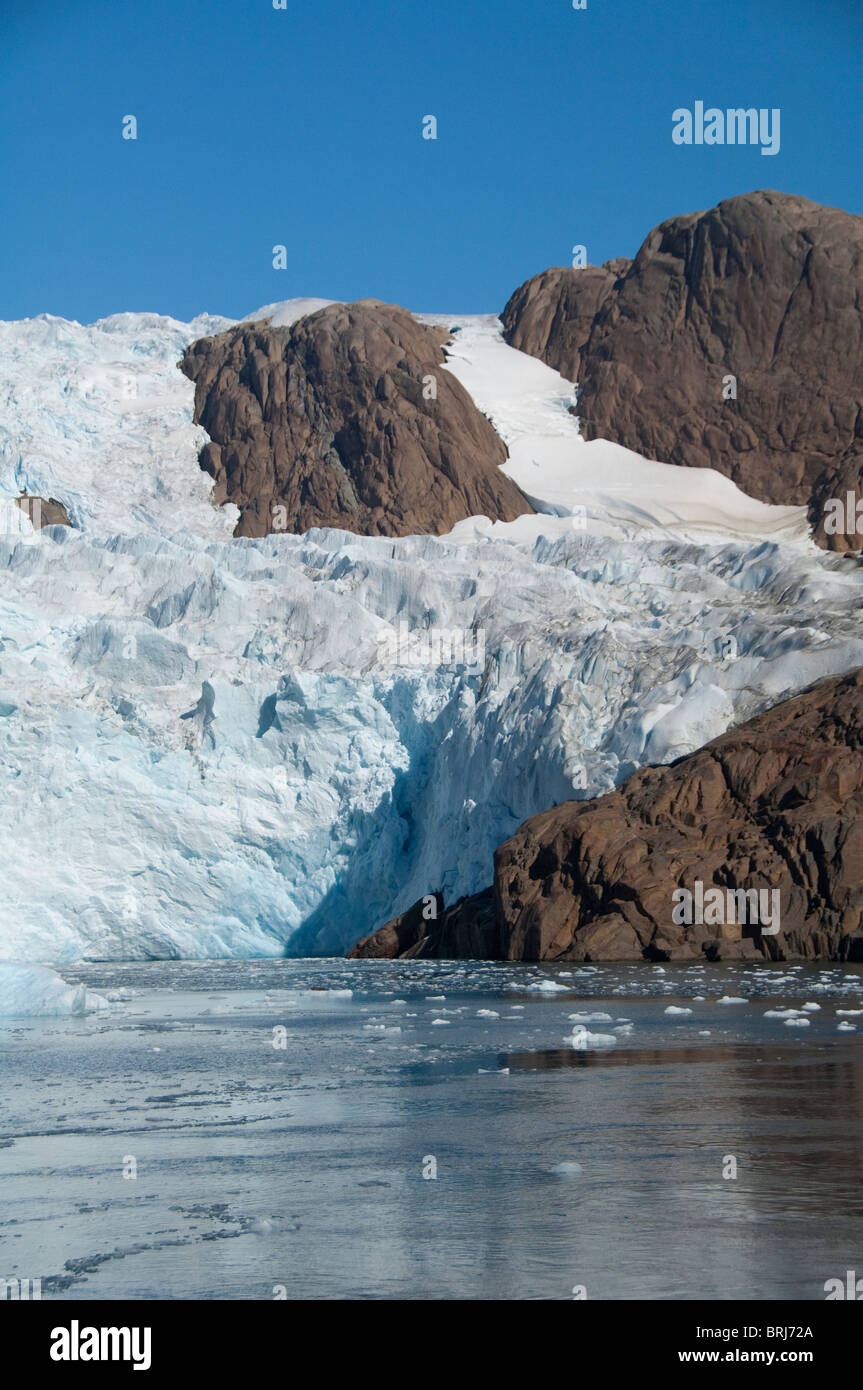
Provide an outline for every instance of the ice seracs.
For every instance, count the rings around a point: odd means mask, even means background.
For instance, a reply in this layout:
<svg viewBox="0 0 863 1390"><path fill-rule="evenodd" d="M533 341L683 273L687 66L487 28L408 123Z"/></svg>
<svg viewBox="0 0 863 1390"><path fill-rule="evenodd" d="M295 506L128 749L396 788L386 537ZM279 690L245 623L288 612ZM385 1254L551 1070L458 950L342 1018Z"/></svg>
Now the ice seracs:
<svg viewBox="0 0 863 1390"><path fill-rule="evenodd" d="M535 458L534 492L550 512L501 526L476 517L446 537L366 538L335 530L237 540L230 536L237 515L213 505L211 481L196 463L204 434L192 424L193 386L175 366L188 342L229 322L211 317L184 324L157 315L121 314L87 327L48 316L0 327L0 496L9 511L20 493L56 497L67 506L74 527L0 534L0 828L9 864L0 923L0 954L18 961L299 954L341 951L431 890L450 900L485 887L494 850L527 817L560 801L608 790L639 764L676 758L820 676L863 664L858 618L863 572L809 545L788 509L754 508L723 479L728 504L710 512L711 482L702 471L671 471L657 492L655 468L631 455L616 474L598 447L582 445L554 372L502 343L496 321L462 319L448 362L510 440L512 476L522 487ZM419 636L431 626L484 632L483 670L382 664L379 632L403 622ZM573 526L572 507L584 505L588 524Z"/></svg>

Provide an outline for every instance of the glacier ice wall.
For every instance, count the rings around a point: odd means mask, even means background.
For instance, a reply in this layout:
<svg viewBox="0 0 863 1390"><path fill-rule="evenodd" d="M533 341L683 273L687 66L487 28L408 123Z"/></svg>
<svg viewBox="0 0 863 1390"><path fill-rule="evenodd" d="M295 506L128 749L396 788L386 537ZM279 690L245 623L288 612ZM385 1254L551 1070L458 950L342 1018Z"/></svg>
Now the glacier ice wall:
<svg viewBox="0 0 863 1390"><path fill-rule="evenodd" d="M810 545L732 534L710 541L631 522L586 529L559 515L504 526L464 522L450 537L364 538L333 530L234 541L230 512L214 507L195 456L203 436L192 424L192 387L175 368L184 342L225 322L208 318L186 326L150 315L121 315L88 328L49 318L0 327L0 393L7 404L0 444L0 825L7 857L0 921L0 958L17 961L339 952L426 891L441 888L448 900L489 883L493 849L529 815L560 801L609 789L637 765L678 757L814 679L863 663L858 613L863 571ZM36 535L11 501L22 490L69 503L76 530L53 526ZM482 638L476 669L429 658L422 638L438 628ZM399 651L384 636L408 633Z"/></svg>

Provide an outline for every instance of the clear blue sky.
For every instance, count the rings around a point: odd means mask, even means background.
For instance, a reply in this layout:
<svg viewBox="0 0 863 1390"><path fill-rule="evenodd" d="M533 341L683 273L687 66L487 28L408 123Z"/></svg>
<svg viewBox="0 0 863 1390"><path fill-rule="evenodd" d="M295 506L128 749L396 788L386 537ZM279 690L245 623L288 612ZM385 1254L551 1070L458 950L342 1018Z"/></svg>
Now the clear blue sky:
<svg viewBox="0 0 863 1390"><path fill-rule="evenodd" d="M569 264L573 243L586 244L591 262L633 253L656 222L754 188L771 187L863 213L863 2L845 0L588 0L587 11L574 11L570 0L288 0L285 12L266 0L0 0L0 319L46 311L86 321L120 310L154 310L187 319L204 310L238 317L269 301L306 294L348 300L369 295L422 311L497 312L519 282L551 264ZM700 98L717 106L781 107L782 152L767 158L755 147L677 147L671 141L671 112ZM121 120L128 113L138 117L138 141L121 139ZM421 119L431 113L439 122L437 142L421 139ZM287 245L288 270L273 270L271 247Z"/></svg>

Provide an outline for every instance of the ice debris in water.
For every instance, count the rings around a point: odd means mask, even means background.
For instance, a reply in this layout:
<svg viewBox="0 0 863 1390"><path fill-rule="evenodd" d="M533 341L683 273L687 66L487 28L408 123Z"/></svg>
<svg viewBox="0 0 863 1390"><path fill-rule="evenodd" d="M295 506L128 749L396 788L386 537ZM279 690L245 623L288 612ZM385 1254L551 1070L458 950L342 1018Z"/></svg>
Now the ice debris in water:
<svg viewBox="0 0 863 1390"><path fill-rule="evenodd" d="M97 993L90 991L83 985L70 985L53 970L45 966L0 962L0 1017L53 1016L60 1017L79 1016L111 1008L109 1000Z"/></svg>

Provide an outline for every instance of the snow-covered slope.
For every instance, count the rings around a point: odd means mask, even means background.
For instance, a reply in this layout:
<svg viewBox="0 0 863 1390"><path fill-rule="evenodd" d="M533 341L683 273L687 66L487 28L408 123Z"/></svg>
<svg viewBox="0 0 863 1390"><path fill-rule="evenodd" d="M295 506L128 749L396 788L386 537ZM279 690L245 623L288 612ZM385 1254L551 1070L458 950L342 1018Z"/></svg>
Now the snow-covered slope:
<svg viewBox="0 0 863 1390"><path fill-rule="evenodd" d="M288 327L300 318L313 313L336 302L328 299L308 297L301 297L296 299L268 304L245 316L242 322L255 322L268 321L271 327Z"/></svg>
<svg viewBox="0 0 863 1390"><path fill-rule="evenodd" d="M85 957L252 955L342 949L427 890L441 887L448 900L489 882L492 851L525 817L560 800L609 788L637 764L676 757L819 676L863 663L858 614L863 571L810 545L790 509L764 508L693 470L705 490L698 498L679 470L676 500L655 466L626 456L631 495L608 452L578 440L552 373L501 344L494 320L463 320L450 363L509 437L512 475L521 483L536 458L534 495L556 509L584 504L586 516L539 516L504 526L465 521L450 538L365 539L334 530L234 541L231 509L214 509L196 457L202 434L191 424L193 387L174 366L185 342L228 322L202 318L187 326L151 315L120 315L87 328L49 317L0 327L0 495L32 492L66 501L78 530L54 527L37 536L10 501L0 512L10 523L0 545L0 826L8 862L0 919L0 958L59 961ZM476 669L459 669L422 649L428 628L449 629L478 643ZM570 487L566 450L596 459Z"/></svg>
<svg viewBox="0 0 863 1390"><path fill-rule="evenodd" d="M493 316L421 316L427 323L444 322L457 331L448 350L448 366L492 421L509 448L510 458L504 469L541 512L565 516L564 528L570 527L574 516L579 527L598 534L644 538L646 532L679 534L710 541L742 536L806 542L809 533L805 508L771 506L743 494L732 481L713 469L690 470L651 461L609 440L582 440L573 411L577 402L577 388L540 360L510 348L502 338L500 320ZM548 524L526 516L517 523L499 524L495 533L526 537L549 529Z"/></svg>

